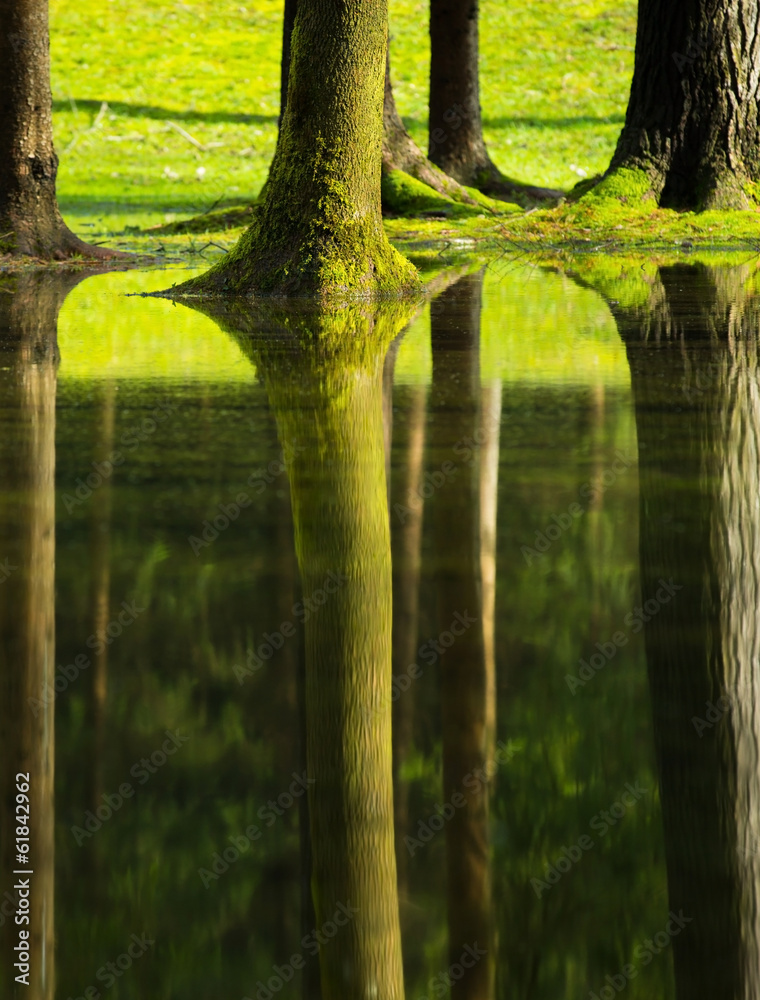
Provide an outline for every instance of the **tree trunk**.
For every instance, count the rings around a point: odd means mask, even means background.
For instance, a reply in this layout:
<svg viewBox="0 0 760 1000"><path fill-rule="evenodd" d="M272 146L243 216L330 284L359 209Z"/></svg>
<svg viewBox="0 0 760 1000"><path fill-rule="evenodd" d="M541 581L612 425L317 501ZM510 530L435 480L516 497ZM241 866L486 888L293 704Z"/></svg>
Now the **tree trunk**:
<svg viewBox="0 0 760 1000"><path fill-rule="evenodd" d="M477 188L488 195L510 197L521 194L537 199L554 199L564 196L561 191L520 184L503 176L490 158L483 138L479 94L479 0L430 0L430 35L431 45L429 101L429 160L461 184Z"/></svg>
<svg viewBox="0 0 760 1000"><path fill-rule="evenodd" d="M760 517L758 513L760 434L760 404L757 331L760 324L758 302L747 290L751 268L708 268L702 265L661 266L649 308L638 311L612 305L630 363L640 454L640 542L642 602L664 596L662 581L679 588L648 619L645 634L664 831L670 909L689 919L671 940L678 1000L754 1000L760 991L760 820L760 681L757 666L760 649Z"/></svg>
<svg viewBox="0 0 760 1000"><path fill-rule="evenodd" d="M30 958L29 989L18 985L13 995L52 1000L55 992L54 936L54 788L55 734L53 698L43 699L43 692L52 691L55 665L55 410L57 366L56 321L63 298L80 277L67 274L37 273L3 281L0 287L0 392L3 403L3 433L0 439L0 467L3 489L0 499L0 554L3 561L0 601L0 659L3 665L0 698L0 784L2 891L16 900L14 870L26 868L16 860L16 774L28 774L30 896L29 925L16 926L12 914L3 921L3 970L9 982L20 971L13 968L12 949L22 928L29 931Z"/></svg>
<svg viewBox="0 0 760 1000"><path fill-rule="evenodd" d="M462 1000L492 1000L495 959L492 942L488 783L474 776L485 767L487 734L487 680L483 632L480 539L479 467L477 453L471 463L461 461L453 478L442 485L432 500L439 624L442 634L457 626L457 615L475 620L439 657L443 724L443 802L451 804L453 795L463 795L466 803L446 822L446 837L449 950L450 964L458 963L465 945L476 942L488 954L465 972L452 988L452 997ZM454 448L458 441L479 437L479 339L482 272L462 278L436 299L430 316L433 365L430 433L432 470L456 458Z"/></svg>
<svg viewBox="0 0 760 1000"><path fill-rule="evenodd" d="M163 294L174 296L311 295L326 297L348 293L379 294L417 286L416 269L391 246L383 229L380 200L383 85L387 38L387 0L371 4L349 0L338 6L326 0L299 0L291 41L291 59L286 107L269 176L255 209L253 222L233 250L205 274Z"/></svg>
<svg viewBox="0 0 760 1000"><path fill-rule="evenodd" d="M263 307L247 310L240 303L227 313L202 305L253 358L265 382L288 464L296 542L304 599L313 603L305 622L307 752L312 856L312 884L317 930L328 938L319 951L323 1000L403 1000L404 993L394 843L391 725L392 585L382 417L383 355L414 307L398 302L312 313ZM350 920L341 915L341 907L354 908Z"/></svg>
<svg viewBox="0 0 760 1000"><path fill-rule="evenodd" d="M639 0L634 72L625 123L603 187L624 200L648 196L667 207L689 209L722 209L747 208L755 199L747 185L760 179L760 133L758 122L760 91L760 22L757 2L744 4L731 0Z"/></svg>
<svg viewBox="0 0 760 1000"><path fill-rule="evenodd" d="M76 237L63 222L56 199L56 178L58 162L53 145L49 55L48 0L0 0L0 173L0 254L28 255L39 258L60 259L76 256L101 260L129 256L118 251L88 245Z"/></svg>
<svg viewBox="0 0 760 1000"><path fill-rule="evenodd" d="M408 134L396 107L392 86L390 64L390 52L388 47L386 60L383 119L382 169L384 177L396 170L402 171L428 186L443 196L452 198L456 201L474 205L478 204L465 188L428 159Z"/></svg>
<svg viewBox="0 0 760 1000"><path fill-rule="evenodd" d="M288 81L291 58L291 38L296 15L298 0L284 0L282 47L281 68L280 111L278 121L278 128L281 127L287 104Z"/></svg>

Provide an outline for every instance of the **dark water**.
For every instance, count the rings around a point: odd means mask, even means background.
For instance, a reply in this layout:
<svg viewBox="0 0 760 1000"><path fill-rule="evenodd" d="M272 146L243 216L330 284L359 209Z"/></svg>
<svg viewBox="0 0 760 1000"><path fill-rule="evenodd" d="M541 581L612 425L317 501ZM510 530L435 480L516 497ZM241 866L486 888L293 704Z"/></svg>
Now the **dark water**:
<svg viewBox="0 0 760 1000"><path fill-rule="evenodd" d="M755 266L585 261L565 274L515 265L448 274L422 310L350 308L331 314L240 306L212 315L122 293L170 285L174 274L28 275L0 283L0 581L2 773L2 996L41 998L292 998L517 1000L590 997L750 999L758 990L758 606L760 599L760 405ZM14 984L13 949L29 929L29 986ZM15 802L30 813L28 863L18 860Z"/></svg>

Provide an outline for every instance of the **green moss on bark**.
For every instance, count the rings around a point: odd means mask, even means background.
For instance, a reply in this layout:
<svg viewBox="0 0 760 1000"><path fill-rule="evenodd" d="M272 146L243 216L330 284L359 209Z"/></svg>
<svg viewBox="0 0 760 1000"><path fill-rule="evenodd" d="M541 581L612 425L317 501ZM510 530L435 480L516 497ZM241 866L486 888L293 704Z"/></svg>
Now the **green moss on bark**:
<svg viewBox="0 0 760 1000"><path fill-rule="evenodd" d="M316 296L322 298L351 295L371 297L393 294L413 288L418 280L415 268L390 245L382 226L380 189L383 97L387 35L387 9L384 1L369 5L353 0L335 6L328 0L301 0L294 29L287 104L270 173L249 227L231 253L204 275L172 290L172 296Z"/></svg>

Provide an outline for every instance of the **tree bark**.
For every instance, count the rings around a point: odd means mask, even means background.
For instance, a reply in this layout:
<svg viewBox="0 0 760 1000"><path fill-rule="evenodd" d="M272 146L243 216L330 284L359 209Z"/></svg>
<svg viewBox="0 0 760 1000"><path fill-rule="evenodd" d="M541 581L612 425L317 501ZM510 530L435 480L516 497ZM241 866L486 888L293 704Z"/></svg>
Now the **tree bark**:
<svg viewBox="0 0 760 1000"><path fill-rule="evenodd" d="M395 170L403 171L442 195L464 203L476 205L476 201L458 181L448 175L428 159L409 135L397 110L392 86L390 62L390 52L388 47L386 59L383 117L382 169L385 176Z"/></svg>
<svg viewBox="0 0 760 1000"><path fill-rule="evenodd" d="M760 683L756 669L760 650L760 517L758 513L760 434L758 335L760 312L756 298L747 291L751 268L709 268L702 265L661 266L648 307L637 310L612 305L630 363L640 455L640 545L642 601L661 593L663 580L678 588L644 626L660 786L670 909L689 920L671 940L678 1000L752 1000L760 990L760 820Z"/></svg>
<svg viewBox="0 0 760 1000"><path fill-rule="evenodd" d="M336 6L328 0L299 0L291 41L291 59L286 107L269 176L254 211L254 221L233 250L209 272L166 293L171 296L304 295L323 297L357 293L375 295L417 286L416 269L391 246L383 230L380 193L383 87L387 39L387 0L371 4L350 0Z"/></svg>
<svg viewBox="0 0 760 1000"><path fill-rule="evenodd" d="M54 795L55 727L53 698L43 699L43 692L52 691L55 662L55 409L58 356L56 340L57 314L67 293L82 277L64 273L35 273L1 281L0 288L0 395L3 401L3 433L0 439L0 470L4 487L0 499L0 557L3 561L3 581L0 585L0 649L2 664L0 707L0 809L3 815L0 827L3 892L17 900L13 870L25 867L16 862L15 845L16 773L28 774L29 835L31 882L29 922L30 967L29 986L16 989L36 1000L53 1000L55 989L54 908ZM3 974L14 977L12 949L18 942L18 929L11 914L3 923Z"/></svg>
<svg viewBox="0 0 760 1000"><path fill-rule="evenodd" d="M520 193L536 199L556 199L564 195L562 191L520 184L503 176L490 158L483 136L479 92L479 0L430 0L430 39L431 43L429 105L429 160L461 184L476 188L495 197L513 197Z"/></svg>
<svg viewBox="0 0 760 1000"><path fill-rule="evenodd" d="M745 4L732 0L639 0L634 72L626 118L608 173L620 179L608 189L631 201L646 195L667 207L689 209L722 209L747 208L755 199L749 186L760 179L760 132L758 120L760 93L760 21L757 2Z"/></svg>
<svg viewBox="0 0 760 1000"><path fill-rule="evenodd" d="M443 801L448 804L457 793L465 798L465 806L456 809L446 825L447 889L450 963L457 963L465 945L475 942L488 953L452 986L452 997L462 1000L493 1000L495 960L492 929L488 783L474 776L485 768L487 735L487 678L483 632L480 533L480 473L477 453L471 463L461 462L452 481L446 482L432 499L439 623L442 633L450 629L458 615L477 618L439 658L443 728ZM480 385L479 366L480 309L483 272L463 277L436 299L431 310L431 336L433 363L430 412L431 461L435 471L452 458L457 441L478 438Z"/></svg>
<svg viewBox="0 0 760 1000"><path fill-rule="evenodd" d="M88 245L76 237L68 228L61 217L56 198L56 180L58 161L53 144L48 21L48 0L0 0L0 173L0 254L25 255L48 259L63 259L76 256L101 260L129 256L118 251Z"/></svg>

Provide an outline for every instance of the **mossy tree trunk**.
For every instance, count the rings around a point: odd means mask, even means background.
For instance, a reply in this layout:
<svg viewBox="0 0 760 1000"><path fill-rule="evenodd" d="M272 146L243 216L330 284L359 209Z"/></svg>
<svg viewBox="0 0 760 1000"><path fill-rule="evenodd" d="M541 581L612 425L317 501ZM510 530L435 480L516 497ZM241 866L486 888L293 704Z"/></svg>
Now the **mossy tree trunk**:
<svg viewBox="0 0 760 1000"><path fill-rule="evenodd" d="M307 757L308 775L315 780L309 791L312 862L312 886L317 930L326 927L327 942L319 949L323 1000L403 1000L404 993L394 843L391 724L392 582L382 414L383 355L413 309L398 302L308 314L297 310L237 307L226 313L204 302L202 308L235 336L254 361L265 382L288 463L296 542L304 600L313 602L305 627ZM341 907L354 908L347 923L341 916ZM337 911L343 926L329 928Z"/></svg>
<svg viewBox="0 0 760 1000"><path fill-rule="evenodd" d="M49 259L63 259L74 256L101 259L126 256L116 251L87 245L70 231L61 217L56 198L56 180L58 161L53 144L48 21L48 0L0 0L0 168L0 254L17 254Z"/></svg>
<svg viewBox="0 0 760 1000"><path fill-rule="evenodd" d="M53 699L43 700L43 692L52 689L55 667L55 410L58 357L56 338L56 317L67 292L80 279L66 274L38 273L4 280L0 286L0 398L2 402L3 433L0 439L0 470L3 486L0 502L0 556L3 561L0 607L0 656L3 667L0 682L0 781L2 889L15 899L13 870L25 868L15 860L15 780L17 772L29 774L31 884L29 924L20 928L9 917L3 927L3 969L9 983L16 974L11 956L20 929L29 930L30 960L29 989L19 986L15 995L27 995L36 1000L53 1000L55 990L54 905L54 793L55 727Z"/></svg>
<svg viewBox="0 0 760 1000"><path fill-rule="evenodd" d="M747 290L750 267L661 266L648 307L636 310L612 306L629 357L640 454L640 547L642 600L656 596L664 580L679 588L644 627L662 807L670 909L689 918L684 928L671 940L678 1000L719 996L728 1000L751 1000L760 990L760 820L760 681L757 670L760 653L760 516L758 512L760 433L758 338L760 307L756 293Z"/></svg>
<svg viewBox="0 0 760 1000"><path fill-rule="evenodd" d="M383 230L380 198L383 88L387 39L387 0L347 0L337 6L328 0L299 0L292 35L286 106L268 179L254 211L254 220L233 250L209 272L169 292L174 297L189 295L309 295L376 294L397 292L417 284L416 270L390 244Z"/></svg>
<svg viewBox="0 0 760 1000"><path fill-rule="evenodd" d="M623 175L618 184L605 183L609 190L630 201L647 194L663 206L688 209L727 209L748 207L753 198L751 186L760 179L760 20L756 1L746 4L731 0L639 0L634 72L625 123L607 175Z"/></svg>
<svg viewBox="0 0 760 1000"><path fill-rule="evenodd" d="M483 272L461 278L434 301L431 311L431 335L433 366L430 409L430 471L440 471L446 461L457 463L456 474L442 485L432 499L436 560L435 572L440 630L456 637L439 659L443 726L443 801L448 804L457 793L466 799L446 824L447 890L450 963L457 963L465 946L476 944L487 953L452 986L452 996L466 1000L493 1000L495 960L492 928L488 782L475 776L485 768L488 718L487 696L488 688L483 631L480 536L480 474L477 452L470 462L460 461L454 449L459 441L478 438L480 385L479 360L480 311ZM476 620L462 630L457 617Z"/></svg>

